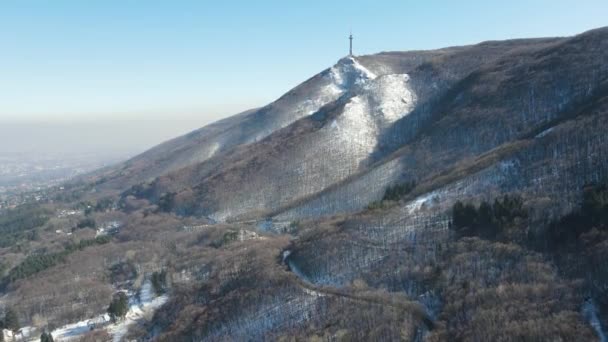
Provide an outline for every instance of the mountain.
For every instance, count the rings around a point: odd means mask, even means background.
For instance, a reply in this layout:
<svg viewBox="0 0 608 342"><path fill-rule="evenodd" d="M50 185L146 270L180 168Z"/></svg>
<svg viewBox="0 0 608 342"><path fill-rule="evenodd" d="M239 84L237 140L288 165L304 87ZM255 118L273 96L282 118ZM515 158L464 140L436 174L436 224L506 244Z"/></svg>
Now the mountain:
<svg viewBox="0 0 608 342"><path fill-rule="evenodd" d="M0 220L2 268L1 305L17 307L22 321L39 328L52 326L54 336L169 341L317 341L606 341L608 315L608 27L570 37L494 41L429 51L385 52L373 55L345 57L265 107L246 111L164 143L124 163L97 172L58 190L45 205L19 208ZM110 301L129 299L124 321L112 325L103 316Z"/></svg>
<svg viewBox="0 0 608 342"><path fill-rule="evenodd" d="M362 79L369 77L364 69L357 69L358 64L348 65L344 64L315 76L290 91L274 102L262 108L247 111L217 122L185 135L164 143L130 160L121 166L120 170L113 170L112 178L114 182L122 186L150 178L154 178L191 165L199 164L225 153L237 146L250 144L262 140L274 132L291 124L301 118L311 115L327 104L335 101L346 91Z"/></svg>
<svg viewBox="0 0 608 342"><path fill-rule="evenodd" d="M180 214L206 216L218 221L269 218L284 221L357 211L380 199L388 185L406 181L428 183L440 175L506 144L518 142L571 117L581 103L600 95L606 70L603 49L605 28L571 38L539 39L481 43L477 45L422 52L386 53L369 56L344 58L331 68L320 73L266 107L235 116L161 145L128 162L120 171L119 179L149 180L139 195L156 203L163 195L171 196L174 211Z"/></svg>
<svg viewBox="0 0 608 342"><path fill-rule="evenodd" d="M606 321L606 292L599 289L608 278L585 260L600 260L606 253L604 236L594 242L582 232L565 241L556 220L578 208L585 195L581 188L604 181L608 172L606 129L608 120L608 29L604 28L565 38L490 42L429 52L386 53L360 57L347 57L314 78L338 74L352 77L340 95L313 112L253 143L242 145L208 160L162 175L147 185L138 195L153 202L172 197L165 209L183 215L207 216L218 222L257 220L257 228L296 235L292 243L260 242L251 250L229 249L226 259L239 276L228 274L214 266L206 287L191 290L211 293L209 301L200 308L235 307L219 313L208 312L193 326L173 326L165 337L194 336L216 341L227 335L239 339L276 338L291 330L297 336L323 332L326 338L345 331L347 339L404 340L449 340L448 336L465 340L518 340L517 336L540 340L601 338ZM458 202L491 203L487 221L497 232L476 234L460 232L452 210ZM280 252L296 280L282 275L271 262ZM401 317L389 308L388 302L410 313ZM333 318L341 320L342 330L328 327ZM256 297L243 306L238 304L254 292ZM403 189L391 199L387 189ZM588 297L572 296L574 290L586 293ZM590 283L575 283L581 277L592 279ZM229 284L239 289L236 293L223 288ZM173 319L184 322L192 316L185 315ZM594 315L599 318L596 325L588 325ZM182 299L174 299L173 304L182 308Z"/></svg>

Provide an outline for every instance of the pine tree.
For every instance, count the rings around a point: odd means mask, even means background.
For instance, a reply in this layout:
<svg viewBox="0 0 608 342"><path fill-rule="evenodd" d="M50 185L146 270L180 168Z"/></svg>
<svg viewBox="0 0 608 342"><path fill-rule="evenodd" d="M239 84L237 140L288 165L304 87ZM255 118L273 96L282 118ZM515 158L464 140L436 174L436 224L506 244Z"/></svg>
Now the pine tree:
<svg viewBox="0 0 608 342"><path fill-rule="evenodd" d="M161 295L166 292L167 275L166 270L164 270L160 272L155 272L152 274L151 281L152 284L156 295Z"/></svg>
<svg viewBox="0 0 608 342"><path fill-rule="evenodd" d="M11 308L7 308L5 313L4 324L6 328L15 332L19 330L20 326L18 316L15 310Z"/></svg>
<svg viewBox="0 0 608 342"><path fill-rule="evenodd" d="M483 201L480 205L477 214L477 218L476 222L478 234L481 236L489 238L494 238L498 232L495 226L495 222L493 210L492 206L487 202Z"/></svg>
<svg viewBox="0 0 608 342"><path fill-rule="evenodd" d="M42 342L54 342L54 340L52 334L47 332L43 332L41 335L40 340Z"/></svg>
<svg viewBox="0 0 608 342"><path fill-rule="evenodd" d="M113 322L115 322L125 317L127 313L129 308L128 303L128 299L127 295L123 292L118 292L120 293L115 294L112 301L109 306L107 311L111 318Z"/></svg>

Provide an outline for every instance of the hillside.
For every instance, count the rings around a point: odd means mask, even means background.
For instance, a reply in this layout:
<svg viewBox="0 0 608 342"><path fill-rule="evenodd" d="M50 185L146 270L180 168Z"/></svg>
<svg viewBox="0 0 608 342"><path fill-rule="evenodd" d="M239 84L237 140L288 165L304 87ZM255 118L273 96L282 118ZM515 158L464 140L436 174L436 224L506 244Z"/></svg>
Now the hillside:
<svg viewBox="0 0 608 342"><path fill-rule="evenodd" d="M128 161L57 190L52 202L16 209L0 220L2 268L2 306L14 308L22 324L64 339L185 341L316 340L347 341L605 341L608 319L608 139L608 27L571 37L497 41L430 51L386 52L374 55L345 57L265 107L244 112L164 143ZM105 308L124 293L127 303L124 321L111 322Z"/></svg>
<svg viewBox="0 0 608 342"><path fill-rule="evenodd" d="M605 52L597 46L605 45L605 29L566 39L526 40L483 43L475 46L415 54L390 54L345 59L312 79L351 77L340 96L333 100L328 98L325 105L259 141L240 145L205 161L166 173L147 184L139 196L155 202L165 195L171 196L174 211L181 214L204 216L220 221L270 217L276 216L281 221L315 217L359 210L380 199L388 185L407 181L426 182L464 161L476 158L498 147L533 135L572 116L577 107L599 94L606 75ZM555 69L563 71L557 76Z"/></svg>

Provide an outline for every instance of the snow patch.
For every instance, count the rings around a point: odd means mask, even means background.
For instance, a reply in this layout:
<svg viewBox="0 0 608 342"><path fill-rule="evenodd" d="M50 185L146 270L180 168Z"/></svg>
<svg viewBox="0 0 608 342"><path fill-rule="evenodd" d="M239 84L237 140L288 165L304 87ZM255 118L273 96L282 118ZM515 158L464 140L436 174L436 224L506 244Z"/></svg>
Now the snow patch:
<svg viewBox="0 0 608 342"><path fill-rule="evenodd" d="M541 138L547 135L553 131L555 127L550 127L552 128L549 128L536 135L535 138Z"/></svg>
<svg viewBox="0 0 608 342"><path fill-rule="evenodd" d="M608 338L603 330L601 323L598 316L598 309L593 299L589 298L589 299L585 300L582 306L582 312L584 317L585 317L597 334L600 342L607 342Z"/></svg>
<svg viewBox="0 0 608 342"><path fill-rule="evenodd" d="M78 338L87 333L96 327L101 326L105 324L109 324L110 318L107 314L103 314L92 319L80 321L75 323L69 324L62 327L53 331L52 333L54 340L59 341L67 341L73 339Z"/></svg>
<svg viewBox="0 0 608 342"><path fill-rule="evenodd" d="M412 214L420 210L422 207L432 203L436 196L437 195L433 192L423 195L418 197L405 206L405 210L406 210L408 214Z"/></svg>
<svg viewBox="0 0 608 342"><path fill-rule="evenodd" d="M69 324L57 329L51 332L55 341L67 341L78 338L90 331L94 329L105 329L113 338L113 342L120 342L128 331L129 327L146 319L152 316L155 310L159 308L168 301L168 296L164 295L156 297L155 296L151 282L147 280L142 287L138 297L135 293L127 292L129 296L129 310L124 319L116 324L111 324L109 315L105 313L94 318ZM37 341L37 338L29 341Z"/></svg>
<svg viewBox="0 0 608 342"><path fill-rule="evenodd" d="M316 297L324 297L325 295L325 294L318 291L306 288L303 288L304 293L305 293L311 296Z"/></svg>
<svg viewBox="0 0 608 342"><path fill-rule="evenodd" d="M334 86L343 91L351 88L356 85L364 84L366 81L375 79L377 76L359 63L355 58L351 57L341 59L334 67L330 68L329 76Z"/></svg>
<svg viewBox="0 0 608 342"><path fill-rule="evenodd" d="M391 123L399 119L412 110L416 101L416 97L409 87L408 83L410 79L407 74L396 74L383 76L370 83L366 86L366 90L370 93L373 102L377 104L375 108L375 112L383 117L387 122Z"/></svg>
<svg viewBox="0 0 608 342"><path fill-rule="evenodd" d="M356 70L367 79L375 79L377 76L372 72L363 66L353 57L346 57L352 61L354 69Z"/></svg>
<svg viewBox="0 0 608 342"><path fill-rule="evenodd" d="M415 95L409 86L409 76L405 74L395 74L371 78L367 80L351 91L353 95L346 104L341 115L331 123L329 128L336 133L338 138L356 147L359 152L363 154L362 158L368 157L364 154L370 153L376 145L379 132L410 113L413 109L417 100Z"/></svg>
<svg viewBox="0 0 608 342"><path fill-rule="evenodd" d="M338 130L340 130L340 126L337 124L336 120L333 120L330 127L333 129Z"/></svg>
<svg viewBox="0 0 608 342"><path fill-rule="evenodd" d="M120 342L128 331L129 327L150 317L154 312L157 309L166 303L168 299L168 295L163 295L158 297L154 297L153 288L151 283L148 279L142 287L139 296L139 300L135 295L130 296L130 308L125 318L117 324L110 325L107 330L113 337L113 342Z"/></svg>

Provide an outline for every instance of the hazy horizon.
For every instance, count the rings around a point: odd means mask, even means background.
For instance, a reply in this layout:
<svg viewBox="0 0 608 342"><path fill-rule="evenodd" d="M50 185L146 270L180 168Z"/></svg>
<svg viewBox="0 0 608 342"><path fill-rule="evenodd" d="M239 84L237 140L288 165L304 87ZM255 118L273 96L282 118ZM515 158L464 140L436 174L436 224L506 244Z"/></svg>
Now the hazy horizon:
<svg viewBox="0 0 608 342"><path fill-rule="evenodd" d="M142 152L160 143L191 131L206 124L206 120L186 119L171 120L167 119L141 120L131 119L121 120L117 119L95 120L67 122L62 121L54 122L41 122L5 121L0 124L0 154L22 154L31 156L38 154L42 157L46 154L52 153L56 156L63 154L80 154L101 153L107 156L121 156L128 157Z"/></svg>

